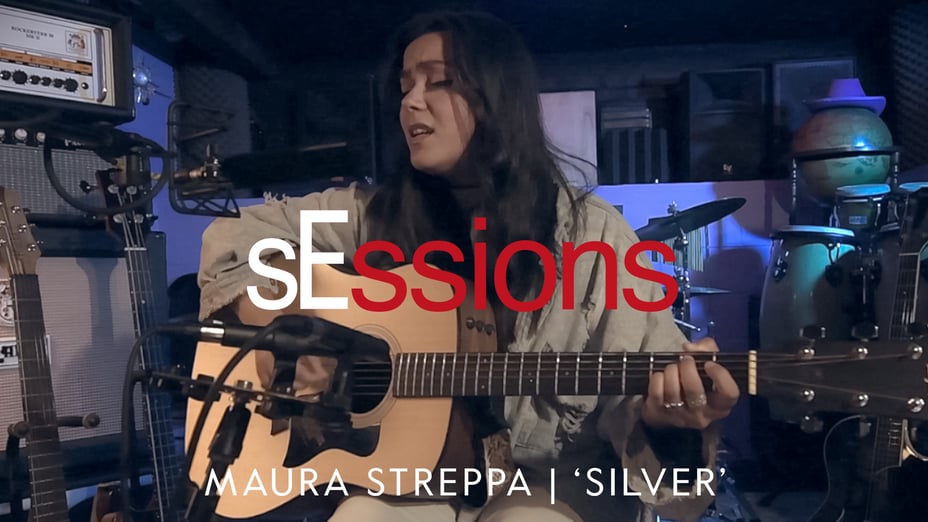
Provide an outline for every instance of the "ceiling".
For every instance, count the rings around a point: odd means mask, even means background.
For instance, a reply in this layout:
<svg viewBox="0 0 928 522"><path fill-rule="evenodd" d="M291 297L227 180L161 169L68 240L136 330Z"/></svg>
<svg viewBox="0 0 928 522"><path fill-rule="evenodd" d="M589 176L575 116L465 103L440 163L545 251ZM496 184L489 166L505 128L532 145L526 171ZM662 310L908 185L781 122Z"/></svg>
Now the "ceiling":
<svg viewBox="0 0 928 522"><path fill-rule="evenodd" d="M231 69L252 79L283 74L298 67L321 62L371 62L380 57L390 32L414 12L443 7L467 7L490 11L517 27L535 53L586 51L629 47L724 42L739 42L803 38L867 37L886 30L886 21L896 7L915 2L904 0L460 0L454 2L415 0L405 2L374 0L138 0L94 0L96 4L133 16L136 44L169 63L196 60Z"/></svg>

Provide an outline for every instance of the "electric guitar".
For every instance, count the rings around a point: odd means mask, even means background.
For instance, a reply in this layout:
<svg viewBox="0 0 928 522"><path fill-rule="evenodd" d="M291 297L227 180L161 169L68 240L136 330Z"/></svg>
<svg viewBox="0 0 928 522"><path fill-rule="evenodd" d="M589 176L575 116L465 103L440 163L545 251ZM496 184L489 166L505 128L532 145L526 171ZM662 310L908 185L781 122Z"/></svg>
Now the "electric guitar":
<svg viewBox="0 0 928 522"><path fill-rule="evenodd" d="M69 518L56 409L46 342L46 334L39 280L36 269L41 253L34 239L18 194L4 187L0 187L0 263L9 276L14 309L22 395L31 494L29 517L32 522L60 522Z"/></svg>
<svg viewBox="0 0 928 522"><path fill-rule="evenodd" d="M907 486L899 480L899 471L905 461L913 457L928 461L914 449L910 436L909 418L886 416L843 420L847 427L841 427L826 439L826 454L843 451L831 439L848 446L857 464L844 471L839 464L829 465L829 489L825 501L809 522L893 522L917 517L914 513L906 513L901 493ZM909 327L918 320L927 320L915 316L921 252L928 239L928 191L921 190L909 196L900 229L898 268L894 299L888 334L888 339L906 341L913 337ZM856 454L853 441L861 438L859 450L869 449ZM928 383L928 374L923 378Z"/></svg>
<svg viewBox="0 0 928 522"><path fill-rule="evenodd" d="M209 410L199 442L193 448L190 441L203 404L198 400L188 401L187 442L190 481L218 496L217 515L238 520L263 515L301 496L322 496L335 472L344 483L398 497L416 493L416 473L389 474L391 468L434 470L475 466L473 456L466 453L471 439L454 440L463 421L455 414L459 398L467 397L546 395L645 395L651 373L680 358L679 348L669 347L666 353L621 352L497 353L492 311L476 309L471 300L448 312L423 311L409 296L392 312L368 312L348 296L348 310L280 310L280 314L307 314L379 338L389 346L388 353L351 362L351 368L335 368L333 375L350 376L348 381L336 379L338 388L315 390L306 400L307 407L323 403L325 397L350 387L350 427L346 432L328 431L323 420L294 416L283 426L259 413L251 415L237 457L224 474L210 476L210 444L228 405L236 393L227 393ZM880 347L885 356L866 357L866 342L820 342L800 338L794 347L796 355L748 353L692 353L700 361L715 360L727 367L746 394L801 400L823 411L865 412L925 418L928 387L923 382L928 358L920 346L899 342ZM360 288L367 299L384 302L393 297L394 286L348 274L326 265L312 265L312 294L317 297L343 297ZM199 343L192 375L216 377L239 350L214 343ZM408 289L419 289L433 302L449 301L453 294L451 286L422 276L407 264L390 271L393 277L403 278ZM255 365L255 352L248 353L223 382L238 389L264 390ZM274 265L297 274L297 261L280 261ZM438 470L433 474L430 491L437 492ZM314 491L304 484L314 478ZM258 405L247 404L253 413ZM371 477L378 468L383 474Z"/></svg>
<svg viewBox="0 0 928 522"><path fill-rule="evenodd" d="M153 477L153 491L145 510L146 520L156 520L164 522L175 522L183 518L174 501L177 479L180 474L180 459L175 445L172 424L172 398L168 393L155 389L147 389L144 394L144 419L152 457ZM135 333L137 338L162 322L156 304L145 237L150 228L150 217L144 214L144 208L109 216L106 223L108 231L123 243L128 275ZM122 170L114 169L97 172L97 188L102 192L107 208L114 208L126 206L139 199L150 187L130 185L122 180ZM93 519L102 522L120 522L123 509L119 484L110 484L99 487L94 503ZM155 336L142 349L141 366L146 370L161 370L169 366L166 349L161 337ZM134 520L139 520L140 514L136 511Z"/></svg>

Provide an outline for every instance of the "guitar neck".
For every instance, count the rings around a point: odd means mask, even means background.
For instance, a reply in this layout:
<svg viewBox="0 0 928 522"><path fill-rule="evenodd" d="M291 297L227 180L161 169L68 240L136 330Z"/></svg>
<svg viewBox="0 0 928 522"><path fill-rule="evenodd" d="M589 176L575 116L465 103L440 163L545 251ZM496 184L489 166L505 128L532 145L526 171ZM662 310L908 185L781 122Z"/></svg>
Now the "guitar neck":
<svg viewBox="0 0 928 522"><path fill-rule="evenodd" d="M890 487L890 471L902 464L905 445L904 438L907 421L903 418L889 417L876 417L873 427L873 451L866 465L869 477L867 507L867 520L880 521L893 519L892 513L897 500ZM915 315L920 261L920 252L899 253L898 270L890 326L888 335L889 339L906 339L910 337L909 327L916 319Z"/></svg>
<svg viewBox="0 0 928 522"><path fill-rule="evenodd" d="M12 275L11 282L15 312L15 326L20 356L20 371L24 417L30 428L26 442L28 450L28 461L31 484L31 497L30 518L35 522L56 522L67 519L66 485L61 462L61 448L57 424L57 416L46 343L44 317L38 277L34 274Z"/></svg>
<svg viewBox="0 0 928 522"><path fill-rule="evenodd" d="M534 353L399 353L393 366L393 394L398 397L524 396L550 394L563 395L621 395L646 393L650 374L673 362L678 362L681 354L667 353L614 352L608 353ZM753 391L755 375L754 352L743 354L706 353L692 354L698 361L711 360L724 363L741 388Z"/></svg>
<svg viewBox="0 0 928 522"><path fill-rule="evenodd" d="M896 284L890 325L888 335L890 339L906 339L910 337L909 326L917 320L915 315L919 272L920 268L920 252L900 254L898 264L898 272Z"/></svg>
<svg viewBox="0 0 928 522"><path fill-rule="evenodd" d="M176 477L180 470L172 427L172 407L170 395L156 390L149 390L144 397L144 408L152 452L155 492L160 521L176 520L175 511L170 500L176 488ZM135 329L135 335L139 337L160 323L154 294L152 290L151 275L147 249L143 246L127 246L125 250ZM147 370L163 370L168 364L166 349L159 336L149 340L143 348L141 360L142 367Z"/></svg>

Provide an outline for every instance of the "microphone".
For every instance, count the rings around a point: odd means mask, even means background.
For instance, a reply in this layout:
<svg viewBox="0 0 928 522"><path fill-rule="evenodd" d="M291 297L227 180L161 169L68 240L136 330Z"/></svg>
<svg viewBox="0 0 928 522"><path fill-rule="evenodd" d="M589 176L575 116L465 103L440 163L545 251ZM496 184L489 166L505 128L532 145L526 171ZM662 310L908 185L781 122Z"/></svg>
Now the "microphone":
<svg viewBox="0 0 928 522"><path fill-rule="evenodd" d="M324 319L299 315L283 315L274 319L270 325L274 327L257 348L270 351L279 356L286 357L297 357L305 355L335 356L350 349L355 353L364 352L383 355L389 354L389 345L383 340ZM193 337L201 341L214 342L231 347L240 347L253 340L264 327L244 325L231 325L215 321L210 323L182 323L168 324L161 327L162 331L170 335Z"/></svg>
<svg viewBox="0 0 928 522"><path fill-rule="evenodd" d="M46 140L55 148L68 150L79 149L91 150L105 160L109 160L128 155L130 151L140 147L150 149L154 155L163 155L167 152L161 145L150 139L133 132L127 132L105 123L78 126L59 123L51 123L36 128L46 133Z"/></svg>
<svg viewBox="0 0 928 522"><path fill-rule="evenodd" d="M206 147L206 158L202 165L189 169L178 169L173 175L173 182L176 184L182 184L207 181L219 184L224 184L229 182L222 176L222 167L216 150L217 146L209 143Z"/></svg>

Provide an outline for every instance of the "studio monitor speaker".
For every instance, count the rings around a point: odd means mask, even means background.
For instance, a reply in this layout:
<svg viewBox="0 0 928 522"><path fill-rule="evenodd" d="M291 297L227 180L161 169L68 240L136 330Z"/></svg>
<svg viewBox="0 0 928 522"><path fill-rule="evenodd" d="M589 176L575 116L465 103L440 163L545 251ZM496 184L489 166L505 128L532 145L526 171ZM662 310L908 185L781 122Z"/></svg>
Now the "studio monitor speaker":
<svg viewBox="0 0 928 522"><path fill-rule="evenodd" d="M768 141L766 73L760 68L694 72L683 74L683 114L680 181L721 181L758 179L766 177L766 168Z"/></svg>

